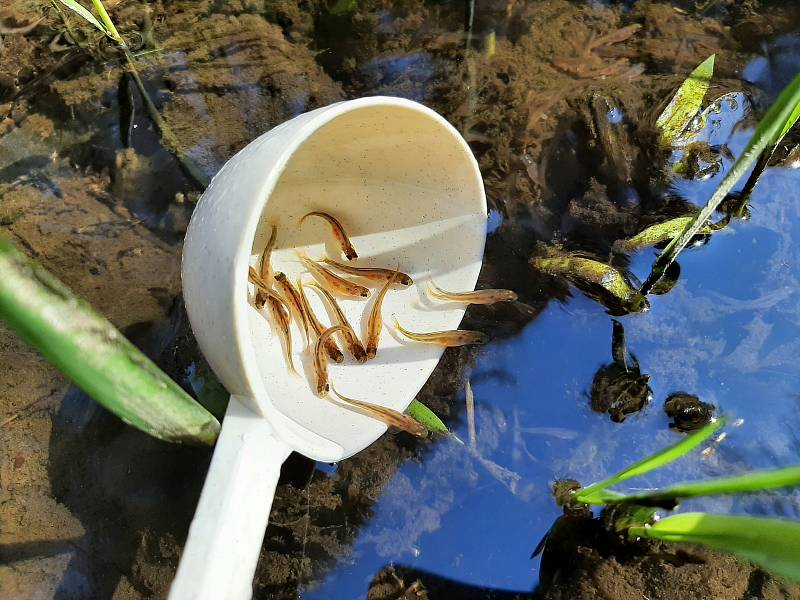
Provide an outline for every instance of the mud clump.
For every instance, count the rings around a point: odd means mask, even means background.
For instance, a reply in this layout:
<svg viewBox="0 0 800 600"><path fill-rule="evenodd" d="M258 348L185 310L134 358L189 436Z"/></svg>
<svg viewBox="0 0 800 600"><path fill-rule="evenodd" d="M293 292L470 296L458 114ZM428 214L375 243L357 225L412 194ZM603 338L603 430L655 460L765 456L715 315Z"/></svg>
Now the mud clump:
<svg viewBox="0 0 800 600"><path fill-rule="evenodd" d="M640 600L644 597L654 600L684 600L688 598L714 598L720 600L739 600L743 598L784 599L800 599L800 593L795 586L788 587L757 567L736 561L732 556L697 546L656 542L626 542L604 530L599 521L589 518L568 519L563 516L557 534L550 537L545 549L540 572L540 585L534 597L543 600L595 600L599 598L612 598L616 600Z"/></svg>
<svg viewBox="0 0 800 600"><path fill-rule="evenodd" d="M259 15L247 14L236 16L213 14L202 19L202 43L198 43L197 14L191 10L167 14L163 30L170 33L163 44L176 49L165 54L165 68L169 73L165 82L170 91L170 101L164 105L163 116L181 146L177 149L187 154L213 175L227 159L259 134L292 117L307 111L343 99L341 88L322 71L309 49L288 42L280 27L267 21Z"/></svg>

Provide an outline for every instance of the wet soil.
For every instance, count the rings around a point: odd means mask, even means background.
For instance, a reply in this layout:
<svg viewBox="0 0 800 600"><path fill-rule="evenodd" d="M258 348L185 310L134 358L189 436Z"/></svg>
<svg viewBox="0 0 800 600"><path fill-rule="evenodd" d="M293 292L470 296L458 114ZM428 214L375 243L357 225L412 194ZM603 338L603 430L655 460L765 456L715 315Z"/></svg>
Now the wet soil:
<svg viewBox="0 0 800 600"><path fill-rule="evenodd" d="M208 176L256 135L302 112L342 99L368 94L398 95L423 101L453 122L470 142L485 176L490 204L501 224L488 241L480 286L515 288L521 303L470 310L464 327L490 330L498 340L516 334L553 300L570 296L567 286L532 273L526 263L537 241L554 241L603 256L617 239L663 214L676 214L687 206L681 198L655 205L663 186L651 125L663 101L689 71L712 52L717 52L719 88L741 88L740 69L764 41L799 27L796 11L776 4L721 2L708 14L660 2L589 4L560 0L477 3L472 29L464 33L464 7L442 2L365 0L344 14L332 14L325 3L258 0L107 3L121 30L136 37L144 50L153 40L161 52L142 58L142 74L178 144L165 150L137 95L124 86L118 57L91 31L72 19L84 47L67 44L59 15L31 0L15 0L0 8L0 23L10 29L44 19L27 33L0 33L0 226L20 246L111 319L188 390L186 368L201 361L180 303L180 240L198 192L167 150L188 154ZM75 388L0 325L0 597L140 599L166 596L210 457L209 450L166 445L126 427ZM424 462L435 442L420 443L403 434L386 436L355 457L333 468L293 455L283 469L255 581L256 598L294 598L313 587L332 568L355 561L352 542L369 524L376 504L392 484L405 527L372 534L380 547L411 546L422 533L435 531L455 503L451 490L440 494L435 477L401 494L393 478L402 464ZM659 545L634 548L603 538L592 520L564 532L565 543L550 543L542 564L541 589L512 592L475 587L399 566L389 566L375 575L365 595L374 600L409 598L792 598L800 596L761 571L707 550ZM454 426L462 416L452 401L475 362L475 350L450 350L418 398ZM599 93L615 102L626 116L624 142L637 175L628 182L593 134L589 97ZM515 475L500 465L460 453L440 469L473 481L480 470L517 493ZM494 412L480 436L496 448L506 423Z"/></svg>

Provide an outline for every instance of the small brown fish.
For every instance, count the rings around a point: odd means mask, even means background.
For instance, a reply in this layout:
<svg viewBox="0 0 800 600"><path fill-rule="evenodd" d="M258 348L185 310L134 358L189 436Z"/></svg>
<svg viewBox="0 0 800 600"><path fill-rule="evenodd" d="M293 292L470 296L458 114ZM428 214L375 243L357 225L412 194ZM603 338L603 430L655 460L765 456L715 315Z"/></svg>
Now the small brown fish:
<svg viewBox="0 0 800 600"><path fill-rule="evenodd" d="M270 294L267 298L267 305L269 309L271 317L278 328L284 340L286 359L291 373L298 375L293 363L292 356L292 343L290 327L290 310L282 300L274 294Z"/></svg>
<svg viewBox="0 0 800 600"><path fill-rule="evenodd" d="M261 254L259 261L259 274L268 289L272 287L273 277L270 259L272 249L276 240L277 232L277 227L273 224L270 237L264 249ZM256 306L263 306L266 301L266 295L262 292L257 292L256 297Z"/></svg>
<svg viewBox="0 0 800 600"><path fill-rule="evenodd" d="M335 313L339 322L345 329L343 333L344 340L350 354L360 363L366 362L367 358L365 350L353 328L347 319L344 313L332 295L324 288L316 283L308 284L322 294Z"/></svg>
<svg viewBox="0 0 800 600"><path fill-rule="evenodd" d="M314 367L316 379L316 392L318 396L323 397L329 392L328 372L328 366L324 348L326 343L331 340L331 336L338 331L343 331L345 328L341 325L337 325L326 329L317 339L314 351Z"/></svg>
<svg viewBox="0 0 800 600"><path fill-rule="evenodd" d="M500 302L509 302L518 300L518 295L511 290L503 289L491 289L477 290L466 292L450 292L440 288L431 280L430 284L427 290L429 295L434 298L445 301L484 305L488 305Z"/></svg>
<svg viewBox="0 0 800 600"><path fill-rule="evenodd" d="M331 383L330 388L337 397L343 401L356 407L369 416L386 424L401 430L422 438L427 436L427 429L421 424L409 416L392 409L378 405L346 397L339 393Z"/></svg>
<svg viewBox="0 0 800 600"><path fill-rule="evenodd" d="M249 267L248 278L250 281L256 288L255 306L259 309L263 308L268 297L273 296L277 298L277 300L285 305L285 301L271 290L267 284L258 274L252 266ZM288 306L284 307L288 310Z"/></svg>
<svg viewBox="0 0 800 600"><path fill-rule="evenodd" d="M319 337L326 329L315 315L305 294L301 280L298 280L296 286L298 292L303 306L308 319L309 324L316 334ZM344 356L333 338L329 338L325 343L325 347L329 357L337 363L343 362Z"/></svg>
<svg viewBox="0 0 800 600"><path fill-rule="evenodd" d="M383 299L388 291L399 276L399 271L395 271L375 297L372 309L368 319L367 334L366 353L367 359L375 358L376 354L382 327L382 316L381 312Z"/></svg>
<svg viewBox="0 0 800 600"><path fill-rule="evenodd" d="M344 230L340 222L330 214L320 211L312 211L303 216L300 221L301 224L307 217L312 216L320 217L328 222L331 226L334 235L336 239L347 259L352 261L358 257L357 253Z"/></svg>
<svg viewBox="0 0 800 600"><path fill-rule="evenodd" d="M374 267L357 267L341 263L329 258L325 257L321 261L339 270L355 276L361 277L372 281L383 282L392 277L395 272L394 270ZM405 273L399 272L398 277L395 282L405 286L410 286L413 282L412 278Z"/></svg>
<svg viewBox="0 0 800 600"><path fill-rule="evenodd" d="M349 281L333 273L308 257L308 255L302 252L296 251L296 255L305 265L314 277L329 287L335 292L344 296L360 298L368 298L371 292L365 287Z"/></svg>
<svg viewBox="0 0 800 600"><path fill-rule="evenodd" d="M488 340L488 336L482 332L466 330L455 330L418 333L412 332L402 327L399 322L395 318L395 327L404 335L410 339L419 342L435 344L440 346L449 347L454 347L473 344L485 344Z"/></svg>
<svg viewBox="0 0 800 600"><path fill-rule="evenodd" d="M277 227L272 224L271 235L260 257L259 272L261 279L268 284L271 284L272 272L270 258L277 236Z"/></svg>
<svg viewBox="0 0 800 600"><path fill-rule="evenodd" d="M301 324L308 344L310 344L309 324L303 304L298 292L285 274L281 272L277 272L274 276L275 281L284 298L287 300L287 304L293 309L299 319L297 322Z"/></svg>

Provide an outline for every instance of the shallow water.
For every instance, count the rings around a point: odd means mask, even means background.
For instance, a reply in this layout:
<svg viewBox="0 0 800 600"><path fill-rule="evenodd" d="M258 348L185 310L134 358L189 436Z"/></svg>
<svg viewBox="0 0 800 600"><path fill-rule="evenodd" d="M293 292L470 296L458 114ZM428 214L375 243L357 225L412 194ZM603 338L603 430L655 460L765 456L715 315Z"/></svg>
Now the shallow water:
<svg viewBox="0 0 800 600"><path fill-rule="evenodd" d="M530 593L538 583L539 560L529 555L560 513L549 491L553 479L574 478L586 485L681 437L669 429L662 402L673 391L691 392L742 424L727 427L727 438L629 485L631 489L798 462L800 310L798 168L768 168L751 199L751 220L736 223L680 257L681 278L670 294L650 297L651 311L622 318L629 348L651 379L653 402L620 424L591 410L588 397L595 371L611 359L611 320L602 307L575 290L536 274L524 264L536 241L559 241L568 248L599 253L637 219L662 214L664 185L616 193L619 183L588 136L582 107L595 89L618 99L625 107L613 114L613 125L630 129L648 118L688 72L711 51L718 51L719 92L746 89L758 115L799 69L800 19L782 3L769 3L748 14L723 1L703 19L682 5L663 14L634 4L546 2L478 3L472 31L464 35L465 7L441 2L365 3L349 16L276 3L210 3L190 10L156 7L156 34L169 50L145 72L185 150L211 176L234 151L261 132L301 112L339 99L379 93L413 98L443 112L468 138L485 174L490 207L488 248L481 285L516 289L526 306L470 310L464 325L495 333L496 339L478 351L450 352L419 397L443 415L459 439L468 440L463 384L469 377L475 392L477 450L473 453L448 438L419 444L399 434L339 466L290 460L282 479L256 582L256 597L364 598L374 577L389 565L480 588ZM178 378L199 359L176 304L180 241L196 190L161 146L137 102L132 151L122 151L118 73L113 61L94 71L87 63L61 76L91 90L85 103L73 103L76 91L42 86L40 96L1 97L25 117L13 119L0 139L0 201L17 209L3 222L17 241L108 314ZM27 408L3 433L5 445L41 468L17 472L6 464L5 495L14 524L0 539L7 546L0 581L18 594L69 597L160 597L171 579L209 453L150 442L121 426L60 380L4 337L5 358L37 383L31 388L0 374L0 406L11 416L45 387L58 391L39 422ZM707 499L684 504L685 509L798 517L797 496L789 492L736 499ZM597 38L633 21L645 27L629 39L604 46L603 61L628 61L605 74L586 57L574 72L554 71L546 56L574 58L587 32ZM736 156L753 130L754 116L741 101L736 109L724 108L705 130L711 145L725 145ZM674 180L671 194L701 205L733 162L727 155L721 172L703 181ZM29 211L57 195L90 197L76 202L83 219L68 225L50 210ZM56 242L44 235L70 226L99 239L63 256L70 234ZM630 258L630 270L644 280L655 254L649 248ZM48 542L57 523L70 543L55 549L30 544ZM44 115L56 132L42 137L29 115ZM94 259L104 276L97 281L82 275ZM118 18L141 25L136 10L128 6ZM719 23L753 26L732 36ZM554 33L529 26L551 18ZM604 188L593 196L588 181L593 176ZM631 144L643 148L647 141L636 130ZM143 251L150 267L131 267ZM97 485L83 487L75 482L87 477ZM19 198L26 189L42 201ZM456 594L444 583L440 598ZM189 201L174 203L176 191Z"/></svg>

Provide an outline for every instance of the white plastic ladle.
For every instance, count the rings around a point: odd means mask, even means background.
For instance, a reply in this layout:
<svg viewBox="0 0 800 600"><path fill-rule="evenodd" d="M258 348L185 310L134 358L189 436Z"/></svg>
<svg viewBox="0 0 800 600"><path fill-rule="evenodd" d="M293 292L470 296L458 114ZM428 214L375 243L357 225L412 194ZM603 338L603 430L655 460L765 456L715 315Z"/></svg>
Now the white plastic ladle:
<svg viewBox="0 0 800 600"><path fill-rule="evenodd" d="M327 211L343 222L359 254L356 266L398 267L415 278L413 287L390 291L383 304L384 323L391 324L394 316L408 329L423 331L457 329L464 311L449 304L441 308L427 307L422 294L431 276L444 289L473 290L480 270L485 240L486 200L478 166L465 141L444 118L418 103L398 98L371 97L331 105L300 115L257 138L224 165L200 200L191 219L184 246L182 274L185 302L193 330L206 359L232 396L170 595L170 600L243 599L252 597L252 581L282 463L293 450L317 461L333 462L348 458L373 442L387 429L382 423L314 395L312 369L299 328L293 330L294 359L301 376L292 376L287 369L280 340L269 319L254 308L246 273L264 248L273 224L279 229L271 264L295 280L303 271L292 249L306 249L312 258L325 254L345 262L327 224L320 219L300 217L313 210ZM340 365L331 364L330 376L338 391L348 396L404 411L436 367L442 348L403 340L384 328L377 357L361 366L349 359ZM340 301L350 321L363 337L371 301ZM331 323L313 289L307 295L324 322Z"/></svg>

